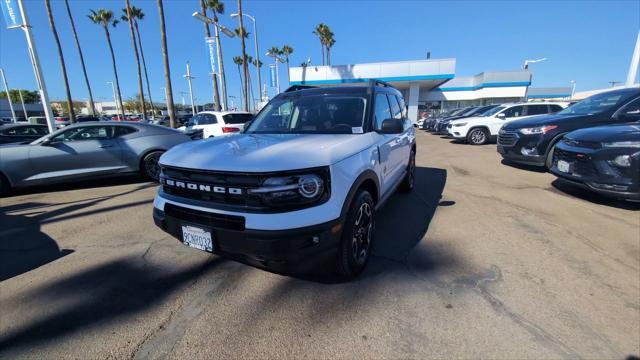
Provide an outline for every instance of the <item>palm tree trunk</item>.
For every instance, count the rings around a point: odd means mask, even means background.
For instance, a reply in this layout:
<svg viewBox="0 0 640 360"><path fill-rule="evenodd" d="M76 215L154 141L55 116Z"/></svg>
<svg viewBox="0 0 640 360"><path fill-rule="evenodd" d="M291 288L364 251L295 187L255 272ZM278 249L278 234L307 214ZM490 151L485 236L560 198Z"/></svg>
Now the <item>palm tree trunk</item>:
<svg viewBox="0 0 640 360"><path fill-rule="evenodd" d="M114 74L116 84L117 94L117 100L120 105L122 120L124 120L124 109L121 94L117 69L115 57L110 37L110 35L107 25L104 26L105 33L109 48L111 56Z"/></svg>
<svg viewBox="0 0 640 360"><path fill-rule="evenodd" d="M238 71L241 84L245 84L243 82L242 72L241 71L240 64L238 64L237 67L238 67ZM246 96L245 93L245 89L242 85L241 87L241 92L242 98L241 100L244 104L244 100Z"/></svg>
<svg viewBox="0 0 640 360"><path fill-rule="evenodd" d="M242 4L242 0L238 0L238 14L240 29L242 30L241 39L241 48L243 60L243 69L244 77L243 86L245 94L249 93L248 92L248 81L247 83L248 75L248 64L246 52L244 30L243 21ZM248 98L249 97L245 96L243 104L243 111L249 111L249 103Z"/></svg>
<svg viewBox="0 0 640 360"><path fill-rule="evenodd" d="M168 53L166 34L165 17L164 18L163 0L157 0L157 4L159 13L162 50L166 86L167 100L167 110L169 114L170 120L170 125L171 129L176 127L174 105L173 100L173 96L170 73L170 69Z"/></svg>
<svg viewBox="0 0 640 360"><path fill-rule="evenodd" d="M330 47L327 47L327 65L329 66L331 65L330 54Z"/></svg>
<svg viewBox="0 0 640 360"><path fill-rule="evenodd" d="M290 68L288 55L286 59L287 71L287 78L288 84L290 87L290 73L289 75Z"/></svg>
<svg viewBox="0 0 640 360"><path fill-rule="evenodd" d="M140 60L137 43L136 41L133 23L133 19L131 15L129 0L125 0L125 4L127 12L127 16L130 30L130 34L134 50L134 53L136 61L138 78L139 91L141 110L142 115L143 119L146 119L146 107L144 93L142 77L142 72Z"/></svg>
<svg viewBox="0 0 640 360"><path fill-rule="evenodd" d="M148 76L146 63L142 46L141 39L140 35L137 21L134 21L135 28L142 61L147 88L150 104L152 115L153 116L155 116L155 107L152 98L149 80Z"/></svg>
<svg viewBox="0 0 640 360"><path fill-rule="evenodd" d="M95 105L94 103L93 96L86 69L86 68L82 51L77 34L74 22L69 5L68 0L65 0L65 3L73 34L76 46L78 51L82 69L88 91L89 98L91 111L91 115L96 115Z"/></svg>
<svg viewBox="0 0 640 360"><path fill-rule="evenodd" d="M73 106L73 102L71 94L67 75L65 62L58 34L56 29L50 4L50 0L45 0L45 4L50 25L56 44L62 72L68 106L69 106L69 116L71 123L75 123L75 112Z"/></svg>
<svg viewBox="0 0 640 360"><path fill-rule="evenodd" d="M322 42L321 40L322 54L322 64L324 67L325 63L325 47L323 43Z"/></svg>

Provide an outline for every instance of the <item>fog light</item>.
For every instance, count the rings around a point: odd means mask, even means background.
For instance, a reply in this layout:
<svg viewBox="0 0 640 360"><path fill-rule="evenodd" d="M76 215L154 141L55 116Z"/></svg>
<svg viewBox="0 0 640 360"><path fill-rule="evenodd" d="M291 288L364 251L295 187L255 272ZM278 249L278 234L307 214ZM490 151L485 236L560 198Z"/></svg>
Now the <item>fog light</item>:
<svg viewBox="0 0 640 360"><path fill-rule="evenodd" d="M631 165L631 159L630 155L620 155L615 157L613 161L609 162L616 166L621 167L630 167Z"/></svg>
<svg viewBox="0 0 640 360"><path fill-rule="evenodd" d="M522 149L521 147L521 154L525 156L536 156L538 155L537 148L527 148L523 147Z"/></svg>

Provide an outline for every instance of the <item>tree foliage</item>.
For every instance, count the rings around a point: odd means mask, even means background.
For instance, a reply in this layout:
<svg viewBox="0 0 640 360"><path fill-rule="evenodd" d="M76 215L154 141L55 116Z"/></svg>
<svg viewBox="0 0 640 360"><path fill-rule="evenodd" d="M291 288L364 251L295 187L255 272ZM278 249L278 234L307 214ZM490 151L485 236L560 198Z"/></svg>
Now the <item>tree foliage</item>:
<svg viewBox="0 0 640 360"><path fill-rule="evenodd" d="M37 91L26 90L24 89L19 90L17 89L10 89L9 91L11 102L16 103L20 103L20 98L19 91L21 91L24 99L25 104L36 103L40 101L39 95ZM0 99L7 99L6 92L2 91L0 94Z"/></svg>

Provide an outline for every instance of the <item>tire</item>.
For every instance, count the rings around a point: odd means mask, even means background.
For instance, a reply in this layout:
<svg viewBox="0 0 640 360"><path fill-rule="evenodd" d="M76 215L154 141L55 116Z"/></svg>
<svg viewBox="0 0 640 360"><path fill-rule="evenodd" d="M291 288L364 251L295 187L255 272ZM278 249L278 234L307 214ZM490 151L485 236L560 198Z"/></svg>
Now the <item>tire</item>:
<svg viewBox="0 0 640 360"><path fill-rule="evenodd" d="M555 149L557 142L551 145L547 153L547 155L545 161L545 166L547 170L550 170L553 164L553 157Z"/></svg>
<svg viewBox="0 0 640 360"><path fill-rule="evenodd" d="M145 177L154 181L158 181L160 172L158 161L160 157L165 151L153 151L144 156L142 162L141 171Z"/></svg>
<svg viewBox="0 0 640 360"><path fill-rule="evenodd" d="M364 269L369 259L372 248L372 242L375 230L375 208L373 199L371 195L368 191L361 189L356 194L349 208L345 221L337 259L337 272L339 276L348 279L352 279L358 276Z"/></svg>
<svg viewBox="0 0 640 360"><path fill-rule="evenodd" d="M0 197L2 197L8 194L10 190L10 185L7 179L1 174L0 175Z"/></svg>
<svg viewBox="0 0 640 360"><path fill-rule="evenodd" d="M410 154L409 163L407 167L407 173L399 186L399 190L406 193L412 191L414 187L415 177L415 155L416 151L412 147Z"/></svg>
<svg viewBox="0 0 640 360"><path fill-rule="evenodd" d="M481 145L486 144L489 140L489 135L486 129L482 128L473 128L475 129L471 129L467 135L466 139L469 144L474 145Z"/></svg>

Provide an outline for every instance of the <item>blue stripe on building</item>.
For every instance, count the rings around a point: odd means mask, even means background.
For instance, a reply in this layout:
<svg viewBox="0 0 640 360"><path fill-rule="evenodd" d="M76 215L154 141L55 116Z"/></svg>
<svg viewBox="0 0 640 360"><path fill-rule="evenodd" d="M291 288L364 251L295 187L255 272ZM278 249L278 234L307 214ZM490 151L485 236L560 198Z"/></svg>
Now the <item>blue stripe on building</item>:
<svg viewBox="0 0 640 360"><path fill-rule="evenodd" d="M494 83L485 83L478 85L474 86L448 87L441 87L432 90L435 91L471 91L478 90L482 88L491 87L507 87L524 86L528 86L532 83L528 82L496 82Z"/></svg>
<svg viewBox="0 0 640 360"><path fill-rule="evenodd" d="M454 78L455 74L441 74L439 75L429 75L407 76L390 77L368 78L341 79L323 80L294 81L289 84L294 85L325 85L332 84L355 83L365 83L372 79L388 82L408 81L429 80L446 80Z"/></svg>

